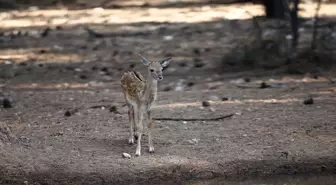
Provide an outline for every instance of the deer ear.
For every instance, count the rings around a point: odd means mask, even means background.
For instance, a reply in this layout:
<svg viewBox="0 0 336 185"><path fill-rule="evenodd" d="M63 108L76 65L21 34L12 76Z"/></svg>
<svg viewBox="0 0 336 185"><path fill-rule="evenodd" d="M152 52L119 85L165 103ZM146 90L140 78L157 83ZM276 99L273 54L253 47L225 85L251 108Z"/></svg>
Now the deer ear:
<svg viewBox="0 0 336 185"><path fill-rule="evenodd" d="M170 56L169 58L165 59L162 61L160 63L162 67L167 67L172 59Z"/></svg>
<svg viewBox="0 0 336 185"><path fill-rule="evenodd" d="M150 62L145 58L139 54L138 54L140 57L142 62L145 66L149 66L151 62Z"/></svg>

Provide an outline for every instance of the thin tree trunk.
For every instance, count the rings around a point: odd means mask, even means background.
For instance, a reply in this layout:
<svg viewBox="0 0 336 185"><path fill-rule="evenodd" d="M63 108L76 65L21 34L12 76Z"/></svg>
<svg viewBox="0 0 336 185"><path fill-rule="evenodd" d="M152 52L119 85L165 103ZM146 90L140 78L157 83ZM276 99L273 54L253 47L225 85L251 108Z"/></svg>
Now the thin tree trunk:
<svg viewBox="0 0 336 185"><path fill-rule="evenodd" d="M263 4L265 8L265 12L267 17L269 18L273 18L284 19L285 17L285 10L283 4L281 0L263 0Z"/></svg>

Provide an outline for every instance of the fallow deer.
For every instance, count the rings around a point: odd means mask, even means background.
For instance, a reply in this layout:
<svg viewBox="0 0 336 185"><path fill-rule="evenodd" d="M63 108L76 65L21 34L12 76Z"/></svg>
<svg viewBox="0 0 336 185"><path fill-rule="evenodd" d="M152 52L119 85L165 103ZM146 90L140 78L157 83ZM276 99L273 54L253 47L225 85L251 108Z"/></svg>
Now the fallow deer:
<svg viewBox="0 0 336 185"><path fill-rule="evenodd" d="M160 82L163 78L162 73L163 68L167 66L171 60L171 58L165 59L159 62L151 62L139 54L142 62L148 69L147 81L141 74L141 73L134 71L124 73L121 79L121 85L126 101L128 107L128 111L130 126L129 144L133 144L135 139L137 139L136 156L141 156L141 138L143 131L143 122L144 114L146 114L148 118L148 138L149 152L152 153L154 152L154 148L152 140L152 131L153 123L151 114L151 110L156 101L157 97L157 85L159 80Z"/></svg>

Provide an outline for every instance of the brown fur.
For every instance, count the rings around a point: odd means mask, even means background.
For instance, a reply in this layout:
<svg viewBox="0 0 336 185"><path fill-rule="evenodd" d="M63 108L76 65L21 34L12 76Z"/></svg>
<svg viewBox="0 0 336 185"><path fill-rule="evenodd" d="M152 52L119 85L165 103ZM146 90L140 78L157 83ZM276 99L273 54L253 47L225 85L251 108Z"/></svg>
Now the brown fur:
<svg viewBox="0 0 336 185"><path fill-rule="evenodd" d="M135 100L140 98L145 89L146 83L143 76L138 72L133 71L124 73L121 79L121 86L124 92L128 92L127 95L129 99Z"/></svg>

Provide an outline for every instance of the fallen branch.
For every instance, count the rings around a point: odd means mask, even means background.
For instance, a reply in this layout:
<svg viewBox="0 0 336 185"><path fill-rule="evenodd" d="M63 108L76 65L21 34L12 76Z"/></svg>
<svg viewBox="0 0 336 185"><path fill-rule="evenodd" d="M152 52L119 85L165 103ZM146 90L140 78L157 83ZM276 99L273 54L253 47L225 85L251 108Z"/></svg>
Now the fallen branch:
<svg viewBox="0 0 336 185"><path fill-rule="evenodd" d="M83 28L86 30L91 37L100 38L104 37L106 35L100 34L102 33L97 33L97 32L93 30L88 27Z"/></svg>
<svg viewBox="0 0 336 185"><path fill-rule="evenodd" d="M102 107L107 108L111 107L111 105L95 105L88 107L91 109L101 109Z"/></svg>
<svg viewBox="0 0 336 185"><path fill-rule="evenodd" d="M129 32L113 33L100 33L88 27L84 27L84 28L88 33L90 37L96 38L113 37L120 36L120 37L137 36L145 36L149 35L149 33L140 31L138 32Z"/></svg>
<svg viewBox="0 0 336 185"><path fill-rule="evenodd" d="M226 115L214 118L153 118L153 120L166 121L217 121L227 118L229 118L235 115L236 114L229 114L227 115Z"/></svg>

